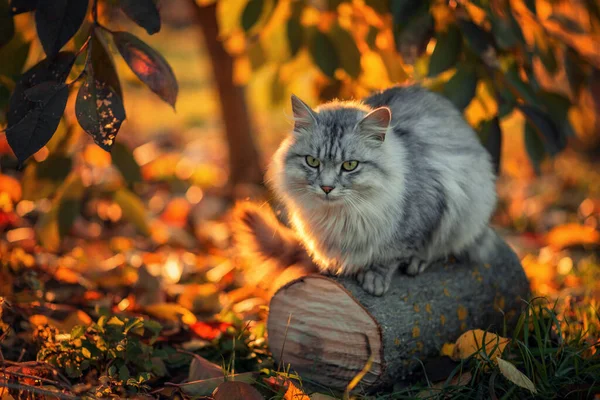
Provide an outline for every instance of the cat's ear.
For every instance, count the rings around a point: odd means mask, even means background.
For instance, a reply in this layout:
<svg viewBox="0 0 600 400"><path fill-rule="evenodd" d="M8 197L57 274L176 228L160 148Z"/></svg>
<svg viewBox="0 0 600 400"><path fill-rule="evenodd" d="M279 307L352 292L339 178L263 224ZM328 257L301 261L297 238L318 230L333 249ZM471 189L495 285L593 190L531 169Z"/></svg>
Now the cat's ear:
<svg viewBox="0 0 600 400"><path fill-rule="evenodd" d="M296 96L292 94L291 98L292 108L294 119L295 126L294 127L294 131L297 132L304 130L309 130L315 125L316 121L316 117L314 111L305 103Z"/></svg>
<svg viewBox="0 0 600 400"><path fill-rule="evenodd" d="M367 114L362 120L358 122L357 127L358 132L375 143L382 143L384 140L390 124L391 118L391 111L386 107L382 107L374 110Z"/></svg>

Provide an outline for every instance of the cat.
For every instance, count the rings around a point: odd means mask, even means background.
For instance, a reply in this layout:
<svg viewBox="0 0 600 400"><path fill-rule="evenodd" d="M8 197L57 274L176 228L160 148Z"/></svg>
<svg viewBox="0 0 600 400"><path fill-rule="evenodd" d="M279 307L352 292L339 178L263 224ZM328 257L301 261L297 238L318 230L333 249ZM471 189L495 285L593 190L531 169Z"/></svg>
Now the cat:
<svg viewBox="0 0 600 400"><path fill-rule="evenodd" d="M491 258L499 238L488 224L496 204L495 176L490 156L474 132L451 102L442 96L417 85L394 87L374 94L362 101L333 101L313 109L292 94L294 128L276 152L267 172L267 183L285 207L294 233L281 226L267 208L247 207L238 210L238 220L254 252L272 256L279 253L297 255L300 247L304 247L322 273L340 275L353 275L364 290L379 297L388 291L393 274L403 265L408 275L420 274L434 262L452 255L466 254L472 261L485 262Z"/></svg>

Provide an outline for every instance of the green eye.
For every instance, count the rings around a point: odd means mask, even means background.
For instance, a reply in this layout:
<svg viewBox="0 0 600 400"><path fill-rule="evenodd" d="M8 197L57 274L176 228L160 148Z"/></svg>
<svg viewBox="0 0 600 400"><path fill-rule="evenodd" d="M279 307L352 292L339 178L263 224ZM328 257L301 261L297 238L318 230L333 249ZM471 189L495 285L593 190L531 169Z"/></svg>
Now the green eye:
<svg viewBox="0 0 600 400"><path fill-rule="evenodd" d="M359 162L355 160L350 160L352 161L345 161L342 165L342 169L346 171L350 171L354 170L358 166Z"/></svg>
<svg viewBox="0 0 600 400"><path fill-rule="evenodd" d="M307 164L311 167L315 168L319 167L320 163L321 162L317 159L311 156L306 156L305 159Z"/></svg>

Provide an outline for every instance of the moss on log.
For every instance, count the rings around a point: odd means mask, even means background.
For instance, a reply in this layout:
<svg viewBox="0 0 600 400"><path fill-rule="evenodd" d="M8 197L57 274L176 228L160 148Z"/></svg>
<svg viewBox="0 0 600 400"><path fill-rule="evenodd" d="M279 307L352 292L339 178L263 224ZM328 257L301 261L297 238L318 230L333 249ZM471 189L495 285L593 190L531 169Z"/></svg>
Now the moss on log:
<svg viewBox="0 0 600 400"><path fill-rule="evenodd" d="M418 360L438 356L443 344L457 339L465 330L478 328L501 332L505 323L511 326L524 306L523 299L529 298L529 284L517 256L505 243L495 258L483 266L459 262L435 265L416 277L397 274L388 293L381 297L369 296L353 279L310 275L294 280L277 291L271 301L268 322L269 347L276 361L288 365L304 379L334 389L344 390L348 384L365 366L372 355L372 365L359 386L366 390L375 390L408 377L420 364Z"/></svg>

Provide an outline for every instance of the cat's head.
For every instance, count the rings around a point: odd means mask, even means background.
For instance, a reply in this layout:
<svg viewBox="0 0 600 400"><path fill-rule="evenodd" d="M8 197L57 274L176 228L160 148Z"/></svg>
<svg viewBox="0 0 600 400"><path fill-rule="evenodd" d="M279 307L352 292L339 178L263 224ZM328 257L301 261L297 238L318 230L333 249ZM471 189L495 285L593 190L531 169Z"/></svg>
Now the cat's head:
<svg viewBox="0 0 600 400"><path fill-rule="evenodd" d="M301 201L311 201L332 206L348 204L356 204L377 195L384 188L386 177L386 167L382 161L384 156L385 138L390 126L391 114L390 110L384 107L373 110L359 103L349 102L333 102L313 110L296 96L292 96L292 107L294 118L294 130L288 141L287 151L281 161L285 178L285 186L286 194Z"/></svg>

